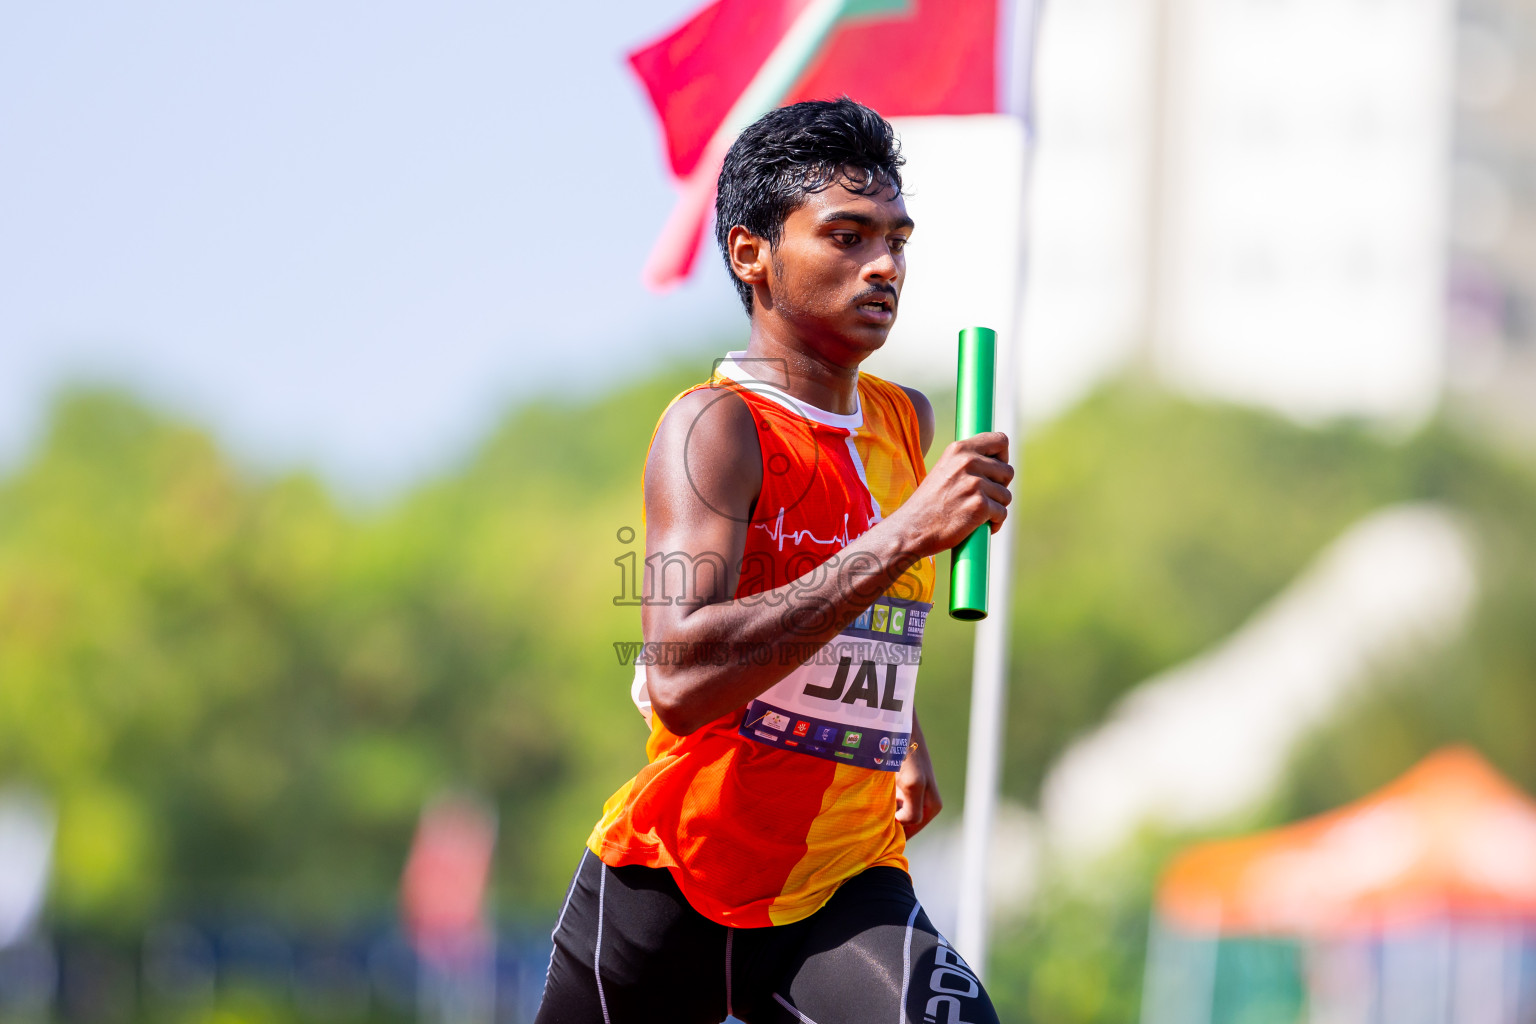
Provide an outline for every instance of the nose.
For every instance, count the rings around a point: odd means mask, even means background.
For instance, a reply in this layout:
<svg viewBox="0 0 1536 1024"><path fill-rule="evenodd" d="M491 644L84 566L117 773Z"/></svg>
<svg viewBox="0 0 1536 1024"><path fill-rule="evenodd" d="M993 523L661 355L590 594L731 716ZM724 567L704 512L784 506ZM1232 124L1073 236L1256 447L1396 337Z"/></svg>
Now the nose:
<svg viewBox="0 0 1536 1024"><path fill-rule="evenodd" d="M864 266L864 276L867 281L894 285L901 273L901 268L894 251L889 244L883 244L874 259Z"/></svg>

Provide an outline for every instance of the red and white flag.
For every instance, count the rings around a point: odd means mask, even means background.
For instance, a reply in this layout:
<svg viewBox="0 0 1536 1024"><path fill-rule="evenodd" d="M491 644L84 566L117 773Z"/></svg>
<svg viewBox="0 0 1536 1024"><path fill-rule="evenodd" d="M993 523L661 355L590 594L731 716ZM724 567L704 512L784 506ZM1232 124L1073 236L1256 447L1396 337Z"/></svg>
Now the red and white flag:
<svg viewBox="0 0 1536 1024"><path fill-rule="evenodd" d="M1012 113L1009 45L1014 0L716 0L666 35L630 54L628 60L648 91L664 132L668 160L681 195L643 273L647 285L660 290L680 282L690 272L714 199L716 181L724 155L740 130L774 107L810 99L830 99L846 94L888 117Z"/></svg>

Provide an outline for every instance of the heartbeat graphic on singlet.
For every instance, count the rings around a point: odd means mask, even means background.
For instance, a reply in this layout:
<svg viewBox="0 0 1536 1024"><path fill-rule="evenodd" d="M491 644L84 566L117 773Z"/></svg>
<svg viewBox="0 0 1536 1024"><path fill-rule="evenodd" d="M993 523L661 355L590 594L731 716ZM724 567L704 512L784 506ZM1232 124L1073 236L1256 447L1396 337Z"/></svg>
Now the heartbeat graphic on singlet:
<svg viewBox="0 0 1536 1024"><path fill-rule="evenodd" d="M820 538L808 529L784 531L783 524L786 508L782 506L773 524L759 523L751 524L755 528L764 529L772 540L776 542L778 550L782 551L786 538L798 546L807 539L819 545L835 545L839 547L845 547L862 534L850 536L848 530L848 514L844 513L842 532L830 538Z"/></svg>

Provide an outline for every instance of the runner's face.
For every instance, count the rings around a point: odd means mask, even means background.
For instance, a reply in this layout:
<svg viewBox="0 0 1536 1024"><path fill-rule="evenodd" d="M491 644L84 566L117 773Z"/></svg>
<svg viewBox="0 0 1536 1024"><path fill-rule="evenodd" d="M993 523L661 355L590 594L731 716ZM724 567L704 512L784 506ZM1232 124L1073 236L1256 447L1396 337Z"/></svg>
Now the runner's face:
<svg viewBox="0 0 1536 1024"><path fill-rule="evenodd" d="M894 323L906 267L904 249L913 227L902 197L887 191L872 196L860 195L838 184L813 194L787 217L779 244L773 249L767 278L775 315L808 340L822 340L858 358L880 348Z"/></svg>

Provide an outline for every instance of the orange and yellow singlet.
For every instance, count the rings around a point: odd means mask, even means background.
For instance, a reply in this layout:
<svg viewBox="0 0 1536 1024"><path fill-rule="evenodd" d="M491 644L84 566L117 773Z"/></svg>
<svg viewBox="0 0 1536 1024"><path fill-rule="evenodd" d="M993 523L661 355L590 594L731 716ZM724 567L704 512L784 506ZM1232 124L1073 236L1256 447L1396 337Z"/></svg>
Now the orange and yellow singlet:
<svg viewBox="0 0 1536 1024"><path fill-rule="evenodd" d="M647 747L649 764L610 798L588 841L589 848L610 866L639 864L669 869L692 907L728 927L756 927L795 922L819 910L841 883L873 865L906 868L904 833L895 819L895 773L907 751L921 642L935 582L932 558L917 561L880 600L826 646L793 657L811 657L757 699L685 737L672 734L656 717ZM833 571L839 551L903 504L925 473L916 413L902 388L866 373L858 375L858 410L845 416L807 406L750 373L742 353L732 353L706 382L688 390L729 388L743 398L758 426L764 478L748 533L735 599L782 587L814 571Z"/></svg>

